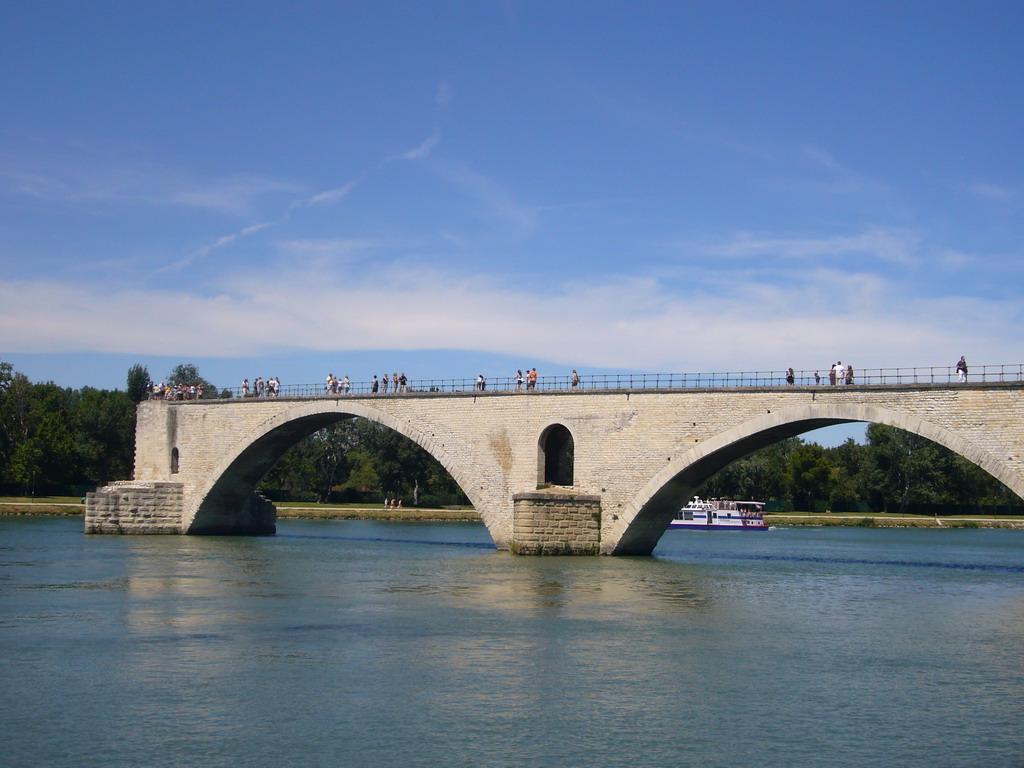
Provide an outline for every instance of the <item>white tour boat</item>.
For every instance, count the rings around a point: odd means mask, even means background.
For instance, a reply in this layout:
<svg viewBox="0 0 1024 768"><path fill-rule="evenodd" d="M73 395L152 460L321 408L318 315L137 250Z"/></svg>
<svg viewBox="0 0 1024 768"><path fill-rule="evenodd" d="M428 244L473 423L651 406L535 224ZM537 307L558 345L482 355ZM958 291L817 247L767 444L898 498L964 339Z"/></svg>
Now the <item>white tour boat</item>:
<svg viewBox="0 0 1024 768"><path fill-rule="evenodd" d="M715 499L706 500L695 496L687 505L680 510L669 524L669 528L708 530L768 530L762 514L764 502Z"/></svg>

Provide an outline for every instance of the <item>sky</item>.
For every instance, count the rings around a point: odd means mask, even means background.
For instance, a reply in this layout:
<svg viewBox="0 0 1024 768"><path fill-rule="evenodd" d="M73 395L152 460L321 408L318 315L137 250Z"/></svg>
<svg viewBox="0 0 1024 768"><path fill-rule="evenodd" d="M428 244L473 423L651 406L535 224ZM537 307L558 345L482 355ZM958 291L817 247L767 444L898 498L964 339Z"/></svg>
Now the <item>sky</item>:
<svg viewBox="0 0 1024 768"><path fill-rule="evenodd" d="M218 387L239 387L242 377L279 376L284 384L319 383L329 371L362 382L386 370L405 370L410 378L504 377L530 365L542 374L822 369L841 358L859 370L901 366L950 366L964 353L973 367L1024 362L1024 45L1024 2L832 2L431 0L427 2L34 2L4 4L0 45L0 357L34 381L124 389L128 367L141 362L156 381L189 362Z"/></svg>

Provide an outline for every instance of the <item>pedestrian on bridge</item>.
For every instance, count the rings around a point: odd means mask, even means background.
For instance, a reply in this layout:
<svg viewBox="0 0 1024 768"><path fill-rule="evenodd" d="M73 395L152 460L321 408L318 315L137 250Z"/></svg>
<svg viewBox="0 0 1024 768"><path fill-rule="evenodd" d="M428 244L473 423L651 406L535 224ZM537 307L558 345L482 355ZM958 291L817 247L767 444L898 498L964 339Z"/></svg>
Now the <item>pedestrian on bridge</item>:
<svg viewBox="0 0 1024 768"><path fill-rule="evenodd" d="M960 360L956 364L956 369L958 376L958 383L966 383L968 370L965 356L961 356Z"/></svg>
<svg viewBox="0 0 1024 768"><path fill-rule="evenodd" d="M845 370L840 360L837 362L833 367L830 377L830 383L834 385L837 384L842 384L845 374Z"/></svg>

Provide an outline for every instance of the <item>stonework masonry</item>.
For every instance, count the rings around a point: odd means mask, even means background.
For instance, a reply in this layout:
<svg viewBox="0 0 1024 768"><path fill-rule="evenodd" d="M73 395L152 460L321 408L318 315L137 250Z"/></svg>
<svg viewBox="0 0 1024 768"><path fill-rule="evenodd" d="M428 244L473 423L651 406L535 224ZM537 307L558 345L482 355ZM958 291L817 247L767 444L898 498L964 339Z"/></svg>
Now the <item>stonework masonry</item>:
<svg viewBox="0 0 1024 768"><path fill-rule="evenodd" d="M132 481L118 481L87 495L85 527L85 533L177 534L181 532L181 517L183 505L183 489L180 483L162 482L136 483Z"/></svg>
<svg viewBox="0 0 1024 768"><path fill-rule="evenodd" d="M445 393L413 392L402 394L140 403L137 426L133 497L117 483L87 499L87 528L115 530L120 508L133 508L146 529L176 529L180 533L269 532L268 512L253 511L251 496L257 483L291 445L320 428L355 415L374 420L412 439L439 460L469 497L499 548L508 550L518 538L516 497L523 502L543 484L544 434L555 423L570 430L574 447L573 485L565 493L597 498L600 509L599 551L606 554L647 554L653 549L672 515L704 480L732 461L766 445L821 426L856 421L883 423L922 435L972 460L1020 495L1024 495L1024 382L996 383L743 388ZM160 484L180 485L180 509L176 525L169 500L156 517L141 518L145 484L169 499L177 495Z"/></svg>
<svg viewBox="0 0 1024 768"><path fill-rule="evenodd" d="M569 494L557 490L514 494L513 499L514 513L513 536L510 548L515 554L534 555L594 555L600 552L600 496L592 495Z"/></svg>

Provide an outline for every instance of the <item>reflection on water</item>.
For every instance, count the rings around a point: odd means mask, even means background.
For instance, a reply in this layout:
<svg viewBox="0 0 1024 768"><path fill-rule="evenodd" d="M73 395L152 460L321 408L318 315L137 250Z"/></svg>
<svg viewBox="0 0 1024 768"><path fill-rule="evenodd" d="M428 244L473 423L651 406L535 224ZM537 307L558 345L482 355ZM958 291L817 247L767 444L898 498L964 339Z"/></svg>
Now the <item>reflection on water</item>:
<svg viewBox="0 0 1024 768"><path fill-rule="evenodd" d="M7 715L0 723L6 765L322 766L691 766L772 765L831 766L1020 766L1024 752L1018 714L1024 710L1024 535L997 531L780 530L757 536L670 531L651 558L522 558L494 550L482 525L282 521L278 537L246 539L185 537L85 537L76 521L0 519L0 700Z"/></svg>

